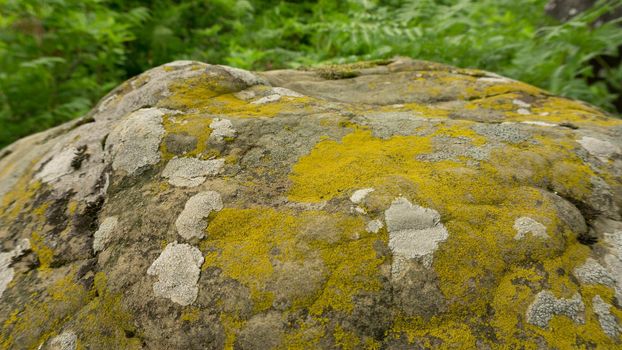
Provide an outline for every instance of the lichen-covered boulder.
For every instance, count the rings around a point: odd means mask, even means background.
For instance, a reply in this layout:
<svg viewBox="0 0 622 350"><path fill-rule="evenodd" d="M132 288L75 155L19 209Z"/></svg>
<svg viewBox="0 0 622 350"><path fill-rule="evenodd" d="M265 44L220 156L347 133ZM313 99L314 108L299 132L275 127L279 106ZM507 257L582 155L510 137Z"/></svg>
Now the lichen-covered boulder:
<svg viewBox="0 0 622 350"><path fill-rule="evenodd" d="M0 346L5 349L424 349L432 348L479 349L614 349L622 345L622 122L584 103L557 97L532 86L486 72L405 59L312 69L253 73L228 67L187 61L174 62L146 72L115 89L85 117L19 141L0 152Z"/></svg>

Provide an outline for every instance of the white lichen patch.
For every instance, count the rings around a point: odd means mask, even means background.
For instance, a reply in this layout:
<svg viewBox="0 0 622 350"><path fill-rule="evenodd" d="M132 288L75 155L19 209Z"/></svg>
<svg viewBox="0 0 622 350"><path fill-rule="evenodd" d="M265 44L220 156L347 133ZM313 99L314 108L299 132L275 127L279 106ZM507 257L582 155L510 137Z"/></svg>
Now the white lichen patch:
<svg viewBox="0 0 622 350"><path fill-rule="evenodd" d="M183 306L191 304L194 302L198 294L198 289L197 284L200 274L200 268L204 260L200 250L187 244L180 244L174 242L167 245L160 255L152 264L146 274L158 277L158 281L154 283L153 288L154 294L159 297L167 298L174 302Z"/></svg>
<svg viewBox="0 0 622 350"><path fill-rule="evenodd" d="M575 268L574 270L574 274L581 283L586 284L600 284L608 286L615 286L615 280L609 271L595 260L589 257L584 264Z"/></svg>
<svg viewBox="0 0 622 350"><path fill-rule="evenodd" d="M542 238L544 239L549 237L546 231L546 227L542 224L535 220L529 217L520 217L515 220L513 227L517 232L513 239L519 240L524 238L529 233L535 237Z"/></svg>
<svg viewBox="0 0 622 350"><path fill-rule="evenodd" d="M523 121L520 123L524 124L540 126L547 127L551 127L556 126L556 124L540 121Z"/></svg>
<svg viewBox="0 0 622 350"><path fill-rule="evenodd" d="M517 113L521 115L530 115L531 113L532 112L528 109L524 108L519 108L518 110L517 108Z"/></svg>
<svg viewBox="0 0 622 350"><path fill-rule="evenodd" d="M0 253L0 297L2 296L9 284L12 280L14 276L14 269L10 266L14 258L16 258L24 254L28 250L30 249L30 241L27 239L22 239L16 246L12 251Z"/></svg>
<svg viewBox="0 0 622 350"><path fill-rule="evenodd" d="M252 102L250 103L260 105L275 102L280 100L282 96L278 94L272 94L267 96L266 96Z"/></svg>
<svg viewBox="0 0 622 350"><path fill-rule="evenodd" d="M117 217L108 217L103 220L98 229L94 234L93 238L93 242L92 246L94 251L97 252L105 249L105 245L109 242L112 235L117 226L118 222Z"/></svg>
<svg viewBox="0 0 622 350"><path fill-rule="evenodd" d="M47 183L57 179L64 175L69 174L72 170L72 162L76 156L77 152L76 148L71 147L64 150L52 157L43 167L40 172L35 175L35 179L39 179L43 182Z"/></svg>
<svg viewBox="0 0 622 350"><path fill-rule="evenodd" d="M519 99L513 99L512 102L515 105L522 108L530 108L531 106L532 105L528 103Z"/></svg>
<svg viewBox="0 0 622 350"><path fill-rule="evenodd" d="M224 166L224 159L202 160L194 158L172 158L167 164L162 174L162 177L167 178L168 182L172 185L180 187L194 187L198 186L204 182L208 176L220 174Z"/></svg>
<svg viewBox="0 0 622 350"><path fill-rule="evenodd" d="M605 255L604 260L606 267L615 281L615 287L616 297L618 300L622 300L622 231L618 230L611 233L604 233L605 242L609 247L610 254Z"/></svg>
<svg viewBox="0 0 622 350"><path fill-rule="evenodd" d="M267 83L265 80L246 70L241 69L222 65L217 65L231 75L232 77L241 81L248 86L261 85L266 85Z"/></svg>
<svg viewBox="0 0 622 350"><path fill-rule="evenodd" d="M112 158L112 166L114 170L122 170L130 174L145 166L158 163L160 158L159 146L165 131L162 125L162 118L165 114L162 110L155 108L139 109L132 113L123 120L118 125L110 134L106 142L109 148L108 150Z"/></svg>
<svg viewBox="0 0 622 350"><path fill-rule="evenodd" d="M352 203L357 204L361 203L370 193L374 191L374 188L365 188L357 190L351 195L350 200Z"/></svg>
<svg viewBox="0 0 622 350"><path fill-rule="evenodd" d="M236 136L236 131L233 126L230 120L226 119L214 118L209 126L212 131L210 135L209 139L216 142L222 142L226 138L232 138Z"/></svg>
<svg viewBox="0 0 622 350"><path fill-rule="evenodd" d="M439 244L447 239L449 235L444 225L440 224L440 215L436 210L421 207L413 204L405 198L401 197L394 200L389 208L385 212L385 219L389 233L389 247L393 254L395 263L392 266L392 274L397 277L401 271L401 265L400 260L409 259L417 259L421 258L427 268L431 266L433 253L437 250Z"/></svg>
<svg viewBox="0 0 622 350"><path fill-rule="evenodd" d="M610 312L611 305L605 302L599 295L595 295L592 300L592 307L594 312L597 316L603 332L613 339L617 339L621 329L618 324L616 317Z"/></svg>
<svg viewBox="0 0 622 350"><path fill-rule="evenodd" d="M64 331L64 332L55 337L50 340L49 347L48 349L53 350L76 350L77 346L77 336L74 332L70 331Z"/></svg>
<svg viewBox="0 0 622 350"><path fill-rule="evenodd" d="M370 233L377 233L381 230L384 225L382 221L377 219L376 220L372 220L366 224L366 231Z"/></svg>
<svg viewBox="0 0 622 350"><path fill-rule="evenodd" d="M223 207L223 203L219 193L212 191L207 191L196 194L186 202L184 209L177 219L175 224L179 235L186 239L191 239L195 237L200 239L204 237L206 226L207 228L207 218L212 211L220 211Z"/></svg>
<svg viewBox="0 0 622 350"><path fill-rule="evenodd" d="M620 153L619 148L615 145L610 142L587 136L577 141L582 145L582 147L586 150L591 154L596 157L603 162L607 162L613 154Z"/></svg>
<svg viewBox="0 0 622 350"><path fill-rule="evenodd" d="M568 317L576 323L583 324L585 319L584 314L585 306L582 301L581 297L578 293L574 294L572 298L568 299L560 298L556 298L553 293L547 290L543 290L537 294L531 305L527 308L526 315L527 322L542 328L547 328L551 320L554 316L561 315Z"/></svg>
<svg viewBox="0 0 622 350"><path fill-rule="evenodd" d="M304 95L289 89L281 87L275 87L271 89L272 93L275 94L282 96L291 97L303 97Z"/></svg>

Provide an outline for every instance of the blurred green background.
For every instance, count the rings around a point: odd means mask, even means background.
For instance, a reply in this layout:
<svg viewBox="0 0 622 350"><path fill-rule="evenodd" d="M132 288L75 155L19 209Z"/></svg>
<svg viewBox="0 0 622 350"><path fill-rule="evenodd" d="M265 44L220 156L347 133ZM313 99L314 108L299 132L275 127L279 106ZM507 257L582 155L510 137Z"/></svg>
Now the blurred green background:
<svg viewBox="0 0 622 350"><path fill-rule="evenodd" d="M589 24L620 1L602 1L591 10L563 24L544 14L545 0L349 0L345 1L207 0L176 1L164 0L0 0L0 148L28 134L45 129L84 114L102 96L121 82L150 68L177 59L190 59L256 70L298 67L386 58L402 55L467 67L481 68L527 82L561 95L585 100L613 113L622 82L622 68L620 64L609 65L603 57L615 57L622 42L622 32L618 22L595 27ZM595 60L604 64L597 81L592 64Z"/></svg>

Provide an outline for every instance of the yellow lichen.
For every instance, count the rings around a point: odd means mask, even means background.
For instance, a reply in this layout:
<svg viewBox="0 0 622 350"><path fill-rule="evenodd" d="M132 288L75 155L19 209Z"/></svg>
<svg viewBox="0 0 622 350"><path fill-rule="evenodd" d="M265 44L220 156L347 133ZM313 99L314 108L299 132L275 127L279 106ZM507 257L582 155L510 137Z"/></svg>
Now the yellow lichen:
<svg viewBox="0 0 622 350"><path fill-rule="evenodd" d="M536 135L534 142L505 145L491 153L489 160L470 165L465 158L434 162L419 160L417 156L433 152L432 139L439 135L456 138L468 137L473 145L483 145L487 140L471 131L469 123L454 123L440 126L427 136L395 136L385 140L373 137L369 131L359 129L337 141L323 140L294 166L290 175L292 183L289 193L290 201L315 202L347 197L357 188L375 187L378 193L391 197L406 195L418 204L438 210L449 233L449 239L440 245L434 256L433 267L439 277L439 286L448 303L448 310L434 322L408 319L394 326L394 332L407 334L411 339L436 339L449 344L459 344L459 348L475 348L471 325L486 323L490 305L499 306L496 315L516 315L516 310L509 304L495 303L502 291L494 288L503 283L510 269L541 263L554 292L570 288L572 282L566 277L556 277L560 267L570 272L575 265L572 261L583 261L589 249L573 240L574 233L560 221L554 204L536 188L550 184L571 198L582 199L591 192L590 178L595 173L574 153L576 145L571 135L557 139L547 139ZM549 239L528 236L518 245L515 240L516 232L513 226L516 219L525 215L545 225ZM386 186L397 180L411 182L410 188ZM511 327L498 332L507 332L507 338L500 339L501 343L511 343ZM532 300L538 290L526 290L525 298ZM559 170L567 166L573 167L571 172ZM533 155L526 164L524 155ZM507 328L507 321L497 324Z"/></svg>
<svg viewBox="0 0 622 350"><path fill-rule="evenodd" d="M72 323L72 329L78 336L81 343L88 344L90 349L129 349L138 348L140 344L137 338L126 336L127 332L135 332L132 318L121 305L120 294L112 293L106 288L106 276L102 273L96 274L93 289L87 290L81 285L74 281L73 272L69 272L66 276L59 279L50 285L42 295L35 294L31 296L30 301L22 310L15 309L3 325L0 340L0 348L5 349L20 348L35 349L63 330L65 324Z"/></svg>
<svg viewBox="0 0 622 350"><path fill-rule="evenodd" d="M199 320L200 319L201 311L199 308L195 307L187 307L189 308L184 308L179 318L181 321L188 322L195 322Z"/></svg>
<svg viewBox="0 0 622 350"><path fill-rule="evenodd" d="M36 254L39 262L39 270L46 271L50 266L53 261L54 257L54 251L50 248L43 242L43 239L38 233L34 232L31 235L30 242L32 251Z"/></svg>
<svg viewBox="0 0 622 350"><path fill-rule="evenodd" d="M382 260L377 257L372 243L378 238L365 233L364 222L357 218L341 215L318 212L306 212L299 214L292 212L259 207L250 209L225 208L212 218L207 229L209 238L200 243L203 251L211 251L206 255L203 267L216 266L221 268L226 275L241 282L250 289L256 312L269 308L274 300L273 290L269 288L275 276L275 264L303 262L320 258L325 269L325 282L322 289L316 291L316 295L308 295L301 299L292 300L293 308L308 307L312 313L319 315L328 308L346 312L352 309L352 298L356 293L364 291L376 291L380 287L377 275L377 269ZM302 228L315 220L333 222L335 236L328 240L311 240L303 244L297 234L306 229Z"/></svg>
<svg viewBox="0 0 622 350"><path fill-rule="evenodd" d="M207 141L212 131L209 127L212 119L203 114L193 113L183 114L178 115L174 114L164 116L163 121L163 125L166 135L173 134L179 134L193 136L196 140L196 147L188 152L184 154L184 156L191 157L204 157L207 153ZM163 159L168 160L176 156L167 149L166 142L163 141L160 146L160 151Z"/></svg>

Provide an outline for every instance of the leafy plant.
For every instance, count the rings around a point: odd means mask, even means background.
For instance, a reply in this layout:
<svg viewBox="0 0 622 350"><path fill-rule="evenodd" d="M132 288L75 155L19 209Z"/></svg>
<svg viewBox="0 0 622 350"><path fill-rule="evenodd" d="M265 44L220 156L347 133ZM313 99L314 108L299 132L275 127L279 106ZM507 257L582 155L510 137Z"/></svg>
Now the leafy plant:
<svg viewBox="0 0 622 350"><path fill-rule="evenodd" d="M615 99L619 99L622 77L620 64L608 64L622 45L622 32L619 21L596 26L592 24L599 16L622 4L622 0L601 0L590 10L565 23L547 17L544 12L545 0L315 0L311 1L277 0L80 0L0 0L0 147L28 134L45 129L85 113L101 96L124 80L155 66L177 59L191 59L258 70L354 62L360 60L384 59L399 55L442 62L459 66L485 69L525 81L565 96L582 99L613 112ZM599 60L603 68L594 72L593 63Z"/></svg>

